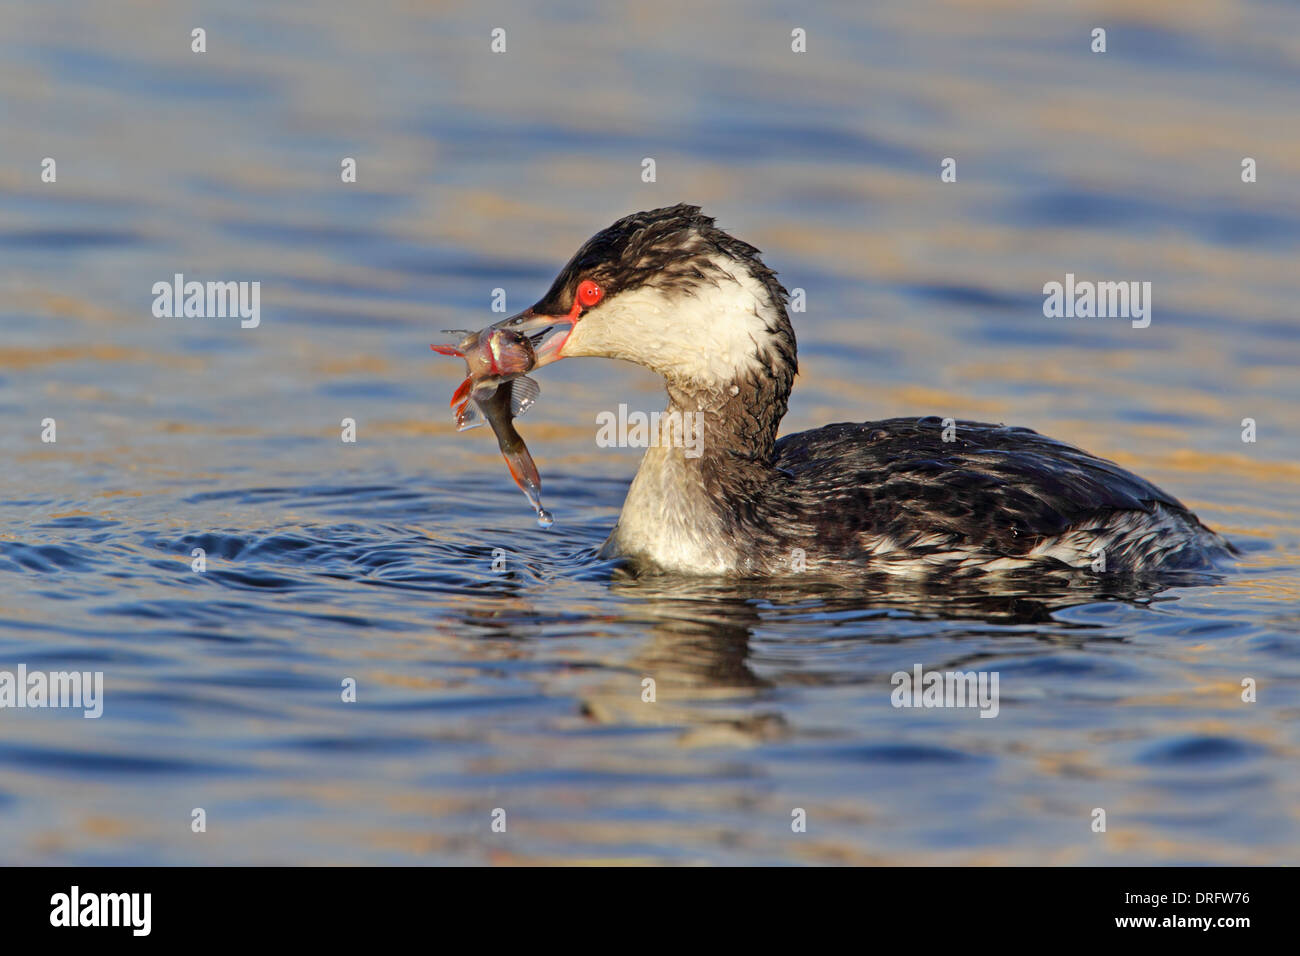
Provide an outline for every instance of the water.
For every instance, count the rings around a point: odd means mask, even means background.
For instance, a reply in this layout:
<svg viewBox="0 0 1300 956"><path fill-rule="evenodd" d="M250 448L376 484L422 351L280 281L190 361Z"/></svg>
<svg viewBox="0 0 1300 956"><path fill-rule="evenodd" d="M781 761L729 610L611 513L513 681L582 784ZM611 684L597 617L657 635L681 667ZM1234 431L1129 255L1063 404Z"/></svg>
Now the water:
<svg viewBox="0 0 1300 956"><path fill-rule="evenodd" d="M990 11L939 2L790 15L784 7L661 3L620 13L570 2L547 8L355 4L28 4L0 12L0 412L0 669L104 671L104 717L63 710L0 710L0 861L14 863L1291 863L1300 844L1298 483L1300 156L1293 123L1300 51L1289 4L1223 2L1128 10L1012 3ZM545 369L542 399L520 425L541 469L555 526L541 530L484 430L457 435L445 404L463 370L428 351L443 330L486 326L495 287L515 310L535 301L579 242L623 213L684 200L701 203L808 297L796 319L802 367L785 432L837 421L929 414L1025 424L1120 461L1177 495L1244 549L1239 564L1154 594L1099 586L1065 593L864 593L796 579L778 587L632 578L594 556L618 512L639 452L595 447L597 411L662 408L662 386L644 370L590 360ZM1153 323L1043 318L1040 288L1065 276L1152 281ZM153 318L151 286L180 272L188 278L261 281L261 321ZM915 667L998 671L1001 711L893 709L890 674ZM1098 23L1110 30L1106 55L1086 51ZM507 28L508 53L487 52L491 27ZM939 160L958 159L958 183L939 184ZM788 52L793 27L808 30L808 54ZM192 27L208 30L208 54L189 52ZM358 183L340 183L342 157L358 159ZM1241 157L1258 160L1259 182L1240 182ZM45 156L57 159L57 183L38 180ZM793 808L807 811L808 833L791 833ZM56 419L57 443L41 443L42 419ZM1258 702L1241 701L1243 678L1258 682ZM641 182L643 158L656 159L657 182ZM1258 441L1242 443L1242 419L1256 420ZM493 809L506 810L507 832L490 832ZM342 419L356 421L357 442L340 441Z"/></svg>

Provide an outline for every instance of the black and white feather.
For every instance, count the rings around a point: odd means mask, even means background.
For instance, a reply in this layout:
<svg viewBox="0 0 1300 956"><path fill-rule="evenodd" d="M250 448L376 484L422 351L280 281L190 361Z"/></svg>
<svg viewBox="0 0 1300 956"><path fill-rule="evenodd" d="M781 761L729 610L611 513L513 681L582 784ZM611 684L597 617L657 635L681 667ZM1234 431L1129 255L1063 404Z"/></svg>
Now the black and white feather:
<svg viewBox="0 0 1300 956"><path fill-rule="evenodd" d="M693 574L780 575L801 569L832 574L866 572L908 577L967 576L1006 572L1093 569L1102 554L1108 575L1203 567L1233 550L1175 498L1117 465L1025 428L957 421L954 441L945 441L941 419L926 418L832 425L776 440L797 368L795 335L786 311L787 292L760 259L758 249L723 232L695 206L681 205L629 215L585 242L534 310L548 316L568 313L580 282L590 279L602 285L606 297L579 320L562 352L566 356L602 356L636 362L664 376L671 412L697 415L702 429L696 458L666 433L660 446L648 449L605 550L649 568Z"/></svg>

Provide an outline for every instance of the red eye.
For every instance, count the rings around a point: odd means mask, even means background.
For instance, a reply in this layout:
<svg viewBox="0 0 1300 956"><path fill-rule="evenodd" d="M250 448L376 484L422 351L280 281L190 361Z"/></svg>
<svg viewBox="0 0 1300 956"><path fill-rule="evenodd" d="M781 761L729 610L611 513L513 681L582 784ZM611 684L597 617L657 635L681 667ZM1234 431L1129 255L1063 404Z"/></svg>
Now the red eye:
<svg viewBox="0 0 1300 956"><path fill-rule="evenodd" d="M585 280L579 284L576 294L577 302L584 308L590 308L597 304L603 297L603 289L595 282L591 280Z"/></svg>

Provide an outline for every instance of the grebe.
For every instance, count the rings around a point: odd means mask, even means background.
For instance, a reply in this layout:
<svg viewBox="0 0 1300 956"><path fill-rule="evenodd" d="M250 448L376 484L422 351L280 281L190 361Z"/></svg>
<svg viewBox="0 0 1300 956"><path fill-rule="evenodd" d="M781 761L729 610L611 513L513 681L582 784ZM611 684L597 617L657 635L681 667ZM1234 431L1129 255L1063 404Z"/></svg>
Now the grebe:
<svg viewBox="0 0 1300 956"><path fill-rule="evenodd" d="M946 431L939 417L836 424L776 439L797 368L795 335L786 310L787 292L753 247L719 229L697 206L685 204L628 215L586 241L536 305L496 325L530 336L539 366L567 357L619 358L647 367L665 379L669 404L660 442L648 448L602 554L630 559L638 567L685 574L765 576L807 572L867 571L909 576L1079 569L1132 574L1151 570L1205 567L1233 549L1176 499L1117 465L1025 428L960 421ZM673 426L684 412L703 429L691 457Z"/></svg>

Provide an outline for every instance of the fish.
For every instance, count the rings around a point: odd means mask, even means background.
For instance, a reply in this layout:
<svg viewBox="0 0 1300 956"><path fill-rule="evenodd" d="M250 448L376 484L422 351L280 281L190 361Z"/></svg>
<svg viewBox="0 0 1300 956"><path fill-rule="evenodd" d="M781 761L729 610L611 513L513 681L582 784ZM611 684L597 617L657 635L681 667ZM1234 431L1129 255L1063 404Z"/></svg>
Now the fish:
<svg viewBox="0 0 1300 956"><path fill-rule="evenodd" d="M542 506L540 474L522 437L514 426L514 419L524 414L537 401L541 386L525 374L537 364L537 357L530 338L507 328L490 327L479 332L448 330L454 334L464 334L458 345L430 345L439 354L465 358L469 374L453 394L450 405L455 411L457 430L462 431L488 423L497 437L499 447L514 480L536 512L539 527L551 527L555 518Z"/></svg>

